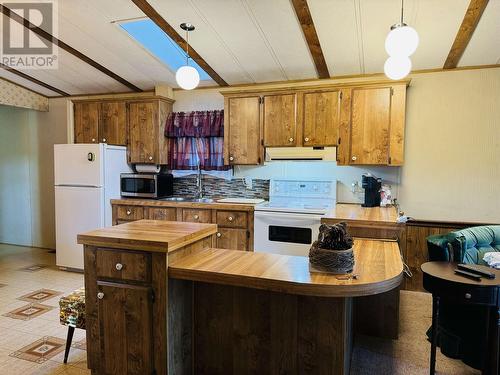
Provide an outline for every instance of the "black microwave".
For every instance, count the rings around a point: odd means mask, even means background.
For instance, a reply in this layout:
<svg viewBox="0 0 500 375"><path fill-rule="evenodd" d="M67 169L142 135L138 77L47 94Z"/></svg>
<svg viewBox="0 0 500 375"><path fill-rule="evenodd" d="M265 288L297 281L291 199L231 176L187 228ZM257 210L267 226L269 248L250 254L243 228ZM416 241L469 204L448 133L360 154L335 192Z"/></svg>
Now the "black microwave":
<svg viewBox="0 0 500 375"><path fill-rule="evenodd" d="M172 174L160 174L122 173L120 176L121 179L120 184L122 197L131 197L150 198L157 199L173 195L173 178Z"/></svg>

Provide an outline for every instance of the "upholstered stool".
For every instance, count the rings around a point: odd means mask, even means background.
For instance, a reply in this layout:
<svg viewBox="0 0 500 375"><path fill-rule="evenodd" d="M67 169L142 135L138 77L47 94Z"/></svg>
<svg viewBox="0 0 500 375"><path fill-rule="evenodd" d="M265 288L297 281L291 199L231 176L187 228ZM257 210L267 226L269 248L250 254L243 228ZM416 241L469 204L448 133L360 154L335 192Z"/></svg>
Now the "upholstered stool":
<svg viewBox="0 0 500 375"><path fill-rule="evenodd" d="M75 328L85 329L85 289L83 287L74 291L67 296L62 297L59 302L60 310L60 323L64 325L68 326L68 332L64 360L66 364L69 353Z"/></svg>

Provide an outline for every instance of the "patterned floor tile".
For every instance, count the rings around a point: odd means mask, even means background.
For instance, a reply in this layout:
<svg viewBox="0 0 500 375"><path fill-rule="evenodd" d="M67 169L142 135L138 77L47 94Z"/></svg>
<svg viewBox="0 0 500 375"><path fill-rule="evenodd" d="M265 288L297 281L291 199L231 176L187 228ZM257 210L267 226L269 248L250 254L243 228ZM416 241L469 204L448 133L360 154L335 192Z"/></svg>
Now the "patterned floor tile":
<svg viewBox="0 0 500 375"><path fill-rule="evenodd" d="M35 272L40 271L48 267L47 265L39 264L36 264L24 267L23 267L19 269L20 271L29 272Z"/></svg>
<svg viewBox="0 0 500 375"><path fill-rule="evenodd" d="M86 350L86 339L83 339L72 343L72 347L82 350Z"/></svg>
<svg viewBox="0 0 500 375"><path fill-rule="evenodd" d="M55 308L54 307L35 303L31 303L31 304L18 308L3 315L3 316L21 320L27 320L32 319L45 313Z"/></svg>
<svg viewBox="0 0 500 375"><path fill-rule="evenodd" d="M41 289L24 295L16 299L28 302L42 302L52 298L59 295L60 295L64 293L58 291L47 289Z"/></svg>
<svg viewBox="0 0 500 375"><path fill-rule="evenodd" d="M10 354L10 356L32 362L39 363L43 363L60 353L64 350L65 346L65 340L56 337L46 336Z"/></svg>

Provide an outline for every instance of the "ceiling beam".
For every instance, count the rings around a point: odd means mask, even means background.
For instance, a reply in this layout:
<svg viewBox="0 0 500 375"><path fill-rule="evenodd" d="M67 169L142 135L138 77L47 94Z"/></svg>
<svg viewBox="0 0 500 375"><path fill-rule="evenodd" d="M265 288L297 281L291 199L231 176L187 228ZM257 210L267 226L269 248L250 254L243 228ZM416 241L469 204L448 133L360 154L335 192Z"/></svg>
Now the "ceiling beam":
<svg viewBox="0 0 500 375"><path fill-rule="evenodd" d="M318 37L307 2L307 0L291 0L293 6L297 17L300 24L309 49L314 62L318 77L319 78L329 78L330 76L328 69Z"/></svg>
<svg viewBox="0 0 500 375"><path fill-rule="evenodd" d="M445 69L451 69L456 68L467 46L470 41L475 30L488 3L489 0L471 0L461 25L457 33L456 37L449 53L443 67Z"/></svg>
<svg viewBox="0 0 500 375"><path fill-rule="evenodd" d="M186 50L187 44L185 40L181 36L146 0L132 0L133 3L162 30L183 50ZM189 55L219 86L229 86L222 78L196 51L190 44L189 46Z"/></svg>
<svg viewBox="0 0 500 375"><path fill-rule="evenodd" d="M0 5L1 10L4 15L21 24L26 28L45 39L88 64L134 91L139 92L143 90L139 88L123 78L77 50L52 35L46 31L36 26L24 18L2 5Z"/></svg>
<svg viewBox="0 0 500 375"><path fill-rule="evenodd" d="M28 75L20 71L0 63L0 67L14 74L32 82L38 85L48 89L59 94L63 96L67 96L71 95L62 90L56 88L48 84ZM35 90L30 90L33 91Z"/></svg>

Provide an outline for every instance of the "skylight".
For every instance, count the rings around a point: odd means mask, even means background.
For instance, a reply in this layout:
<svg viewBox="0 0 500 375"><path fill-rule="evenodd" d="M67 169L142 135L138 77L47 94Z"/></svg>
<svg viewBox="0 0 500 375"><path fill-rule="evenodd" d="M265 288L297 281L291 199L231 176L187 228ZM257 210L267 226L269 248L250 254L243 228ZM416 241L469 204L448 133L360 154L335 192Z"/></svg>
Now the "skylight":
<svg viewBox="0 0 500 375"><path fill-rule="evenodd" d="M178 68L186 64L185 52L150 19L137 20L120 23L120 26L137 42L165 64L175 73ZM198 70L200 76L200 80L208 80L212 79L208 75L194 60L190 59L189 64Z"/></svg>

